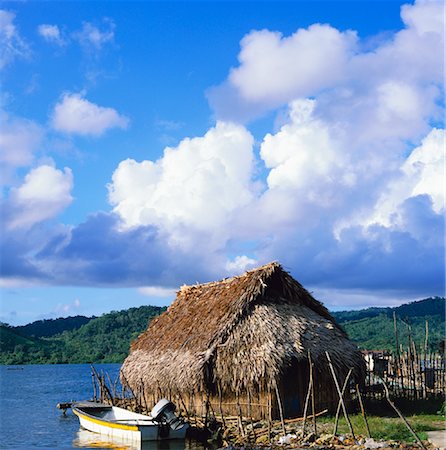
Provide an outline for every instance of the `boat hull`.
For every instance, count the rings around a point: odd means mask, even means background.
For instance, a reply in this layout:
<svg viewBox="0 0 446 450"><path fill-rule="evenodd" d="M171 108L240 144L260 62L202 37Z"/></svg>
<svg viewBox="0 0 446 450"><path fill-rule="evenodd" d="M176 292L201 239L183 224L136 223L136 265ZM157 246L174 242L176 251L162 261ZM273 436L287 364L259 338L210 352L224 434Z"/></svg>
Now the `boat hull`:
<svg viewBox="0 0 446 450"><path fill-rule="evenodd" d="M186 423L180 430L172 430L170 427L153 422L146 416L134 414L127 420L123 419L119 420L112 420L107 416L112 416L113 412L126 413L124 409L113 407L107 407L106 413L98 414L99 408L90 409L79 406L73 405L72 409L74 414L79 418L80 425L87 430L106 436L111 439L116 438L121 440L138 441L152 441L170 439L184 439L188 427Z"/></svg>

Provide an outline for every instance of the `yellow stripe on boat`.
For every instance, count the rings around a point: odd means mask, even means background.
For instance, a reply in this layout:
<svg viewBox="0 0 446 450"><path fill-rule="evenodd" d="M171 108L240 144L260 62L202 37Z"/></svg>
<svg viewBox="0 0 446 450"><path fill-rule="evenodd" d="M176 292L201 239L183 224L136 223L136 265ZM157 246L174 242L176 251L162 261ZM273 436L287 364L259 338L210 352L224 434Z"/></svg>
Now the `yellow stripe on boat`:
<svg viewBox="0 0 446 450"><path fill-rule="evenodd" d="M134 431L138 431L140 429L136 426L126 425L122 424L114 423L90 417L90 416L81 413L75 409L73 409L73 413L77 415L77 416L94 423L107 427L121 429Z"/></svg>

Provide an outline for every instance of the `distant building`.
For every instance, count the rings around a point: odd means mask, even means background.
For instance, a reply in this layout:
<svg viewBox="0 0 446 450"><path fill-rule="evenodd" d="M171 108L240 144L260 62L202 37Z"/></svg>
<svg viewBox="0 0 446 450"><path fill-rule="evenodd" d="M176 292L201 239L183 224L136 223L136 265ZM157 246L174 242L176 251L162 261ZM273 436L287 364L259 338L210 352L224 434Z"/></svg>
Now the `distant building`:
<svg viewBox="0 0 446 450"><path fill-rule="evenodd" d="M314 363L316 410L337 405L338 398L324 351L329 351L341 385L350 367L357 382L362 382L365 366L360 352L336 323L326 308L275 262L238 276L211 283L182 287L175 300L165 313L152 321L147 330L132 343L130 355L125 360L121 370L121 379L135 391L144 391L149 405L164 395L199 413L207 402L216 413L234 414L238 412L258 418L278 414L276 393L279 393L285 416L296 416L302 413L309 382L308 351Z"/></svg>

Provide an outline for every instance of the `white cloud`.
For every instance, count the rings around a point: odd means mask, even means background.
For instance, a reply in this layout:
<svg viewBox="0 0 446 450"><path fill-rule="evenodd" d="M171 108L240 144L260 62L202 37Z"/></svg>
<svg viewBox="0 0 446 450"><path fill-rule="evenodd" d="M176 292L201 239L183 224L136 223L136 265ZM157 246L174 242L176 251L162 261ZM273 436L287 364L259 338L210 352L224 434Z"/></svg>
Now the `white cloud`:
<svg viewBox="0 0 446 450"><path fill-rule="evenodd" d="M233 212L250 202L252 198L251 178L253 169L253 138L244 127L228 123L219 122L202 137L184 139L176 148L166 148L163 156L158 162L144 161L139 163L131 159L121 162L113 175L113 181L109 188L109 200L115 206L114 211L120 215L126 226L152 225L159 226L171 237L171 242L181 245L192 246L201 233L205 232L207 237L201 236L208 245L212 246L213 239L222 240L221 234L226 235L231 231L226 228Z"/></svg>
<svg viewBox="0 0 446 450"><path fill-rule="evenodd" d="M99 106L85 99L81 94L71 93L67 93L62 96L61 101L56 104L51 120L52 127L58 131L73 134L99 136L109 129L114 128L126 128L129 122L128 118L119 114L114 108Z"/></svg>
<svg viewBox="0 0 446 450"><path fill-rule="evenodd" d="M38 26L38 31L39 35L43 37L45 41L61 46L65 45L66 41L62 36L60 29L57 25L46 24L42 24Z"/></svg>
<svg viewBox="0 0 446 450"><path fill-rule="evenodd" d="M259 263L254 259L250 258L245 255L240 255L231 260L228 260L225 267L226 271L230 274L240 274L249 269L254 267Z"/></svg>
<svg viewBox="0 0 446 450"><path fill-rule="evenodd" d="M213 91L217 116L230 119L218 121L204 136L184 139L176 146L167 147L158 161L123 160L115 170L108 192L114 214L99 214L53 238L35 258L35 267L24 267L26 276L37 266L47 276L69 281L76 269L76 282L109 283L121 282L140 287L145 295L161 295L178 281L208 281L223 274L239 272L253 265L278 260L298 279L322 293L336 288L335 298L359 304L363 292L369 292L367 303L379 297L370 293L378 290L389 299L400 299L444 291L444 200L443 195L444 131L431 128L442 119L443 65L438 55L443 51L442 3L422 1L402 9L405 28L365 49L356 35L318 24L285 37L269 31L251 32L242 42L239 66L232 70L223 86ZM95 105L78 94L65 94L54 111L53 126L60 131L98 135L112 126L126 126L117 111ZM251 118L286 104L289 112L279 128L260 139L257 161L253 136L236 121L240 112ZM8 249L11 278L25 251L17 238Z"/></svg>
<svg viewBox="0 0 446 450"><path fill-rule="evenodd" d="M293 98L307 96L322 89L332 86L343 79L345 75L346 64L356 45L356 35L352 32L343 33L327 25L314 24L307 29L299 29L292 35L288 37L267 30L253 31L243 38L239 56L240 66L231 70L229 80L239 91L242 97L250 101L263 102L276 106Z"/></svg>
<svg viewBox="0 0 446 450"><path fill-rule="evenodd" d="M71 191L73 186L73 179L71 170L67 167L62 171L48 165L43 165L31 170L25 177L23 184L17 188L12 188L7 206L6 222L9 229L20 228L28 228L37 223L53 218L67 207L72 201Z"/></svg>
<svg viewBox="0 0 446 450"><path fill-rule="evenodd" d="M303 195L311 197L314 190L319 188L321 183L335 184L342 181L335 177L340 168L346 168L348 156L344 154L338 147L337 143L331 135L334 131L324 123L313 116L315 102L311 100L298 100L291 103L289 114L289 123L285 124L275 135L267 134L262 142L260 154L266 166L270 169L267 181L270 188L301 190ZM345 177L345 183L349 184L354 182L355 178L353 174L350 178ZM314 197L313 201L325 201L320 197Z"/></svg>
<svg viewBox="0 0 446 450"><path fill-rule="evenodd" d="M27 59L30 55L30 50L28 45L25 40L21 36L14 23L15 14L5 10L0 10L0 69L2 69L12 62L15 58L22 58Z"/></svg>
<svg viewBox="0 0 446 450"><path fill-rule="evenodd" d="M75 33L74 34L74 38L78 40L81 45L85 49L89 51L96 51L101 50L104 45L108 43L112 43L114 40L114 32L115 26L113 22L109 20L105 20L106 29L101 31L99 28L88 22L84 22L81 30Z"/></svg>
<svg viewBox="0 0 446 450"><path fill-rule="evenodd" d="M69 303L58 303L52 312L46 315L46 317L56 317L66 316L70 314L78 314L81 306L81 303L79 299L75 299L73 302Z"/></svg>
<svg viewBox="0 0 446 450"><path fill-rule="evenodd" d="M390 133L395 133L406 121L406 127L418 132L425 116L439 111L435 101L443 84L443 65L442 58L444 43L444 6L442 1L421 1L413 5L404 7L402 13L407 27L369 51L361 51L361 45L354 32L341 32L327 25L313 25L306 29L300 29L288 37L267 30L253 31L242 39L238 66L231 69L226 81L209 91L209 99L219 118L227 120L246 119L259 116L272 109L301 97L316 97L328 103L327 112L335 116L340 112L345 115L350 109L351 118L364 121L365 111L356 111L367 104L376 110L377 116L368 116L372 132L385 127L392 119L397 128L388 127ZM381 104L381 110L376 109L377 103ZM401 95L407 96L403 101Z"/></svg>
<svg viewBox="0 0 446 450"><path fill-rule="evenodd" d="M29 166L34 159L35 154L42 142L44 131L39 125L32 121L10 116L5 111L0 111L0 118L2 125L0 128L0 172L2 176L2 182L7 183L13 172L16 168Z"/></svg>
<svg viewBox="0 0 446 450"><path fill-rule="evenodd" d="M400 211L401 207L407 199L421 195L428 195L432 202L433 209L437 214L441 214L445 208L445 130L439 129L433 129L423 141L419 147L415 148L402 165L399 175L391 179L388 185L383 188L382 193L375 206L373 214L362 222L367 226L376 223L387 226L397 226L404 227Z"/></svg>
<svg viewBox="0 0 446 450"><path fill-rule="evenodd" d="M172 289L163 287L155 286L144 286L146 287L142 287L138 288L138 292L142 294L143 295L150 297L169 298L174 298L176 295L176 289Z"/></svg>

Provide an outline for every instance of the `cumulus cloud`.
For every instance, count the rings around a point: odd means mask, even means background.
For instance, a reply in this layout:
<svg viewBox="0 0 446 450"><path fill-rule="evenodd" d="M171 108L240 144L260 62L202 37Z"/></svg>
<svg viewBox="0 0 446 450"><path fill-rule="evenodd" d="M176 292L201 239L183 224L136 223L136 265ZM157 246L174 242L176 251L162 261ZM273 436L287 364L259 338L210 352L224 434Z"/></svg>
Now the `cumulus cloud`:
<svg viewBox="0 0 446 450"><path fill-rule="evenodd" d="M272 106L277 106L291 98L305 97L340 82L345 76L345 69L346 63L356 47L356 34L352 32L343 33L328 25L315 24L306 29L300 29L288 37L284 37L279 33L266 30L258 31L253 31L243 38L241 42L241 50L239 54L239 67L232 69L229 76L229 82L238 89L243 98L249 101L260 102L266 102Z"/></svg>
<svg viewBox="0 0 446 450"><path fill-rule="evenodd" d="M15 60L17 58L27 59L30 55L30 51L29 46L25 40L21 36L17 28L14 23L15 14L9 11L4 10L0 10L0 69L2 69Z"/></svg>
<svg viewBox="0 0 446 450"><path fill-rule="evenodd" d="M69 205L72 201L71 191L73 186L73 179L71 170L67 167L62 171L48 165L41 165L36 168L31 170L25 177L23 184L16 188L11 188L8 198L5 205L5 219L6 227L10 229L19 228L23 228L27 229L38 223L54 217Z"/></svg>
<svg viewBox="0 0 446 450"><path fill-rule="evenodd" d="M245 255L238 255L232 260L228 260L225 267L226 271L230 274L240 274L249 269L254 267L259 263L254 259L250 258Z"/></svg>
<svg viewBox="0 0 446 450"><path fill-rule="evenodd" d="M46 24L42 24L38 26L38 33L45 41L61 46L65 45L66 42L62 35L61 31L57 25Z"/></svg>
<svg viewBox="0 0 446 450"><path fill-rule="evenodd" d="M84 135L100 136L106 131L112 128L120 128L124 129L128 126L129 118L119 114L114 108L99 106L85 99L81 94L75 93L65 93L55 107L51 119L51 124L54 129L66 133Z"/></svg>
<svg viewBox="0 0 446 450"><path fill-rule="evenodd" d="M42 245L37 252L25 237L19 238L20 229L5 241L7 273L12 280L25 275L61 283L137 286L149 295L187 283L208 281L277 259L304 285L327 296L334 289L339 299L352 292L356 303L360 292L369 292L365 302L382 294L389 298L411 298L444 293L444 130L433 126L442 118L443 69L440 55L443 47L442 2L422 1L401 8L404 28L366 50L356 34L317 24L288 37L266 30L251 33L241 42L240 64L230 72L227 80L210 95L218 117L232 120L219 120L204 136L184 139L175 147L167 147L159 161L123 160L113 174L108 194L114 213L94 215L78 227L63 227L48 234L40 221L27 231ZM259 153L249 130L238 122L241 110L244 119L278 107L287 109L279 127L259 139ZM66 94L76 100L92 105L78 94ZM287 62L293 77L281 73ZM325 67L324 55L333 69Z"/></svg>
<svg viewBox="0 0 446 450"><path fill-rule="evenodd" d="M414 149L401 166L400 174L394 177L383 190L375 206L372 216L363 222L368 225L378 223L387 226L402 220L398 210L407 199L421 195L427 195L432 203L432 208L435 213L442 214L445 208L445 155L444 151L445 141L445 129L433 129L422 141L421 145Z"/></svg>
<svg viewBox="0 0 446 450"><path fill-rule="evenodd" d="M406 27L370 51L361 51L361 43L353 31L342 32L327 25L316 24L304 29L300 29L288 37L268 30L252 31L241 40L238 66L231 69L227 79L222 84L211 89L208 93L209 100L219 118L228 120L253 118L299 97L309 97L322 95L328 91L329 100L336 96L341 105L332 104L330 109L335 113L344 107L368 102L373 104L377 96L382 97L379 121L384 122L394 116L402 120L409 119L408 128L414 118L422 118L433 107L432 102L439 93L432 85L440 86L443 82L443 64L438 55L442 54L444 42L444 6L442 1L418 1L415 5L406 5L401 12ZM418 114L417 107L422 108Z"/></svg>
<svg viewBox="0 0 446 450"><path fill-rule="evenodd" d="M142 287L138 288L138 292L149 297L174 298L176 294L176 289L171 289L163 287L155 286L144 286L146 287Z"/></svg>
<svg viewBox="0 0 446 450"><path fill-rule="evenodd" d="M102 50L103 46L114 41L114 33L115 25L113 21L109 20L105 20L105 26L103 30L101 30L97 27L89 22L84 22L81 30L73 34L74 38L78 41L85 50L90 51L97 51Z"/></svg>
<svg viewBox="0 0 446 450"><path fill-rule="evenodd" d="M222 265L214 254L200 260L195 254L171 248L164 237L155 227L147 226L121 230L119 217L113 214L98 213L90 216L85 222L73 227L65 226L49 227L44 223L38 223L28 230L18 229L3 231L0 241L0 248L2 255L0 263L3 284L7 284L9 280L30 282L30 280L59 285L122 287L126 286L141 287L146 294L155 294L153 286L157 286L156 294L172 292L184 283L192 284L198 280L210 281L220 276L219 269ZM150 291L143 286L151 286Z"/></svg>
<svg viewBox="0 0 446 450"><path fill-rule="evenodd" d="M122 219L125 226L153 225L162 228L169 236L172 244L192 248L201 234L202 238L206 235L207 245L212 246L212 241L221 242L222 234L227 235L231 214L251 201L253 187L251 181L254 161L253 148L253 136L243 127L235 124L219 122L202 137L182 140L176 148L167 147L162 158L155 162L149 160L138 162L129 159L121 162L113 175L109 190L109 198L116 212Z"/></svg>
<svg viewBox="0 0 446 450"><path fill-rule="evenodd" d="M0 111L0 120L3 124L0 128L0 174L2 179L2 183L8 183L10 180L15 169L31 165L36 153L40 146L44 135L43 128L33 121L11 116L4 111Z"/></svg>

